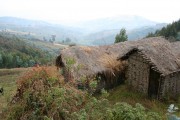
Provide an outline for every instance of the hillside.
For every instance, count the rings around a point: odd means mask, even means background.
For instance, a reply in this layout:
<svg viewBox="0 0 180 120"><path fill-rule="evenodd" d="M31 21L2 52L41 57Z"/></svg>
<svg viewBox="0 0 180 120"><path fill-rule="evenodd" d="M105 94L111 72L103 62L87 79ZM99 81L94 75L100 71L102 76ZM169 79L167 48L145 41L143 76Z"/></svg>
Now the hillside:
<svg viewBox="0 0 180 120"><path fill-rule="evenodd" d="M30 36L35 37L35 38L43 40L43 38L47 39L47 40L51 39L51 35L56 35L56 40L59 41L65 40L66 38L70 38L73 40L77 40L77 39L81 33L78 29L73 30L75 29L73 27L69 27L58 24L53 24L46 22L42 21L32 20L25 19L12 17L0 17L0 30L3 31L13 33L16 35L23 35L27 37Z"/></svg>
<svg viewBox="0 0 180 120"><path fill-rule="evenodd" d="M171 41L179 41L180 39L180 19L176 21L170 24L169 24L161 29L159 30L154 31L156 32L150 32L146 37L162 36L163 36Z"/></svg>
<svg viewBox="0 0 180 120"><path fill-rule="evenodd" d="M4 34L1 33L0 36L0 68L6 68L23 67L27 67L32 66L37 63L39 64L43 64L52 63L55 58L55 57L59 52L61 47L57 46L55 47L52 45L48 43L42 42L39 41L39 42L28 41L24 39L19 38L14 35Z"/></svg>

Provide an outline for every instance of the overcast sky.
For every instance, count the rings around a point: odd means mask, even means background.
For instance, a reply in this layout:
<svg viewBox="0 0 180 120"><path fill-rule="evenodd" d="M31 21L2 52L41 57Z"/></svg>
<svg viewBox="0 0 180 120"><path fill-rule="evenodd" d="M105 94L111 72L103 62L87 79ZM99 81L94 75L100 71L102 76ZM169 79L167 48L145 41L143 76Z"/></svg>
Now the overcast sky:
<svg viewBox="0 0 180 120"><path fill-rule="evenodd" d="M161 22L171 22L180 18L180 0L0 0L0 16L11 16L31 19L57 21L69 22L73 22L93 19L105 17L108 17L120 15L136 15L141 16L154 21Z"/></svg>

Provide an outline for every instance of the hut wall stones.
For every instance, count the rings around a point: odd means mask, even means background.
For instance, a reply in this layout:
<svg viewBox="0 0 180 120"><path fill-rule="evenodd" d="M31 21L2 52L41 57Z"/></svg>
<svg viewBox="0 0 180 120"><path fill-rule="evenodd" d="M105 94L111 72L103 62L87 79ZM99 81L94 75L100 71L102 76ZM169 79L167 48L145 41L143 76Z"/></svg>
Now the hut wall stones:
<svg viewBox="0 0 180 120"><path fill-rule="evenodd" d="M176 72L171 74L170 74L166 76L161 79L161 84L159 94L159 98L167 97L174 98L176 98L179 94L180 96L180 72Z"/></svg>
<svg viewBox="0 0 180 120"><path fill-rule="evenodd" d="M130 56L128 60L128 64L127 75L126 74L127 79L127 83L138 91L147 94L148 92L149 70L150 66L149 65L137 51L136 53L134 53Z"/></svg>
<svg viewBox="0 0 180 120"><path fill-rule="evenodd" d="M162 99L167 97L172 98L176 98L177 95L180 95L180 71L174 72L167 75L162 75L162 73L160 73L152 69L153 68L152 66L146 58L141 52L135 51L133 52L135 53L131 53L128 58L128 66L126 76L127 80L126 81L127 84L139 92L143 93L147 95L152 98L155 98Z"/></svg>

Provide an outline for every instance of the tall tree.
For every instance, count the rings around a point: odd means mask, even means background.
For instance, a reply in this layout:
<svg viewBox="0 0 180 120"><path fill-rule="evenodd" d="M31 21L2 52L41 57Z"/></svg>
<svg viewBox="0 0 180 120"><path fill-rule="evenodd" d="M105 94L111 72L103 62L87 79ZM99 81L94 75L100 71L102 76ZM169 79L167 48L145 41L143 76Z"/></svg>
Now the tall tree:
<svg viewBox="0 0 180 120"><path fill-rule="evenodd" d="M116 35L115 40L115 42L113 43L123 42L128 40L128 37L126 33L126 29L122 28L120 31L120 33Z"/></svg>

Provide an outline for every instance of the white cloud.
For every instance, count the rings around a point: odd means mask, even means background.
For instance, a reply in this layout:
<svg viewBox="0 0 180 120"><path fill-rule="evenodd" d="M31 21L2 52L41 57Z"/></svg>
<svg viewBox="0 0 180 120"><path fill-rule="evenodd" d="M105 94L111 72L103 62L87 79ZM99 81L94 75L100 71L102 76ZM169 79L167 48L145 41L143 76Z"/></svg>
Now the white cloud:
<svg viewBox="0 0 180 120"><path fill-rule="evenodd" d="M180 18L179 14L180 8L179 6L180 2L179 0L2 0L0 6L0 16L13 16L29 18L34 19L55 20L68 21L76 21L92 19L111 16L122 15L137 15L145 17L149 19L161 22L170 22L174 20L176 20Z"/></svg>

